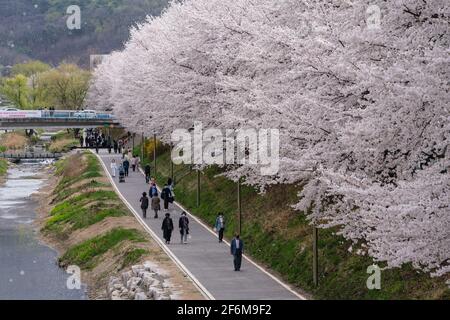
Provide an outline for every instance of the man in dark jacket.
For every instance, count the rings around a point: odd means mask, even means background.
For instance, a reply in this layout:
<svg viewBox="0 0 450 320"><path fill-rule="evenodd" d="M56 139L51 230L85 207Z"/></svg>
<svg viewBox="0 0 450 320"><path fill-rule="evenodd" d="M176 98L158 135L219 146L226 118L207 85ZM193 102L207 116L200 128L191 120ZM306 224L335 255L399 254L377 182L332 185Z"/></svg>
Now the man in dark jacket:
<svg viewBox="0 0 450 320"><path fill-rule="evenodd" d="M165 217L162 223L163 236L165 240L166 244L170 244L171 235L174 227L173 226L173 222L171 218L169 213L166 213Z"/></svg>
<svg viewBox="0 0 450 320"><path fill-rule="evenodd" d="M181 238L181 243L184 244L182 243L186 244L187 242L187 237L189 233L189 220L187 217L186 212L183 211L179 220L179 227Z"/></svg>
<svg viewBox="0 0 450 320"><path fill-rule="evenodd" d="M166 184L163 188L161 192L161 198L163 199L164 203L164 210L166 210L167 211L169 207L169 203L173 203L173 198L172 193L168 185Z"/></svg>
<svg viewBox="0 0 450 320"><path fill-rule="evenodd" d="M125 170L125 176L128 176L130 163L128 160L129 159L125 159L123 162L124 172Z"/></svg>
<svg viewBox="0 0 450 320"><path fill-rule="evenodd" d="M147 196L146 192L143 192L141 199L140 198L142 212L143 214L143 218L146 219L146 213L149 206L149 198Z"/></svg>
<svg viewBox="0 0 450 320"><path fill-rule="evenodd" d="M149 164L147 164L144 169L146 183L149 183L151 174L151 168Z"/></svg>
<svg viewBox="0 0 450 320"><path fill-rule="evenodd" d="M240 271L242 259L242 256L244 248L244 244L240 237L237 233L231 242L231 248L230 246L231 251L232 256L233 254L234 260L234 270L236 271Z"/></svg>

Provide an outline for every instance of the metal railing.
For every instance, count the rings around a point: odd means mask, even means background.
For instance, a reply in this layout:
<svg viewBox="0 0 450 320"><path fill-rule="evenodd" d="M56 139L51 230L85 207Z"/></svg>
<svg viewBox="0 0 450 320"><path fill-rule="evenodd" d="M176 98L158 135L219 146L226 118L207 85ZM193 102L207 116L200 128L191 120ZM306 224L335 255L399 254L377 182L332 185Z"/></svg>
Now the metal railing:
<svg viewBox="0 0 450 320"><path fill-rule="evenodd" d="M115 118L113 115L105 113L87 113L82 111L72 110L30 110L8 111L0 111L0 119L72 119L70 120L78 119L101 120L114 120Z"/></svg>

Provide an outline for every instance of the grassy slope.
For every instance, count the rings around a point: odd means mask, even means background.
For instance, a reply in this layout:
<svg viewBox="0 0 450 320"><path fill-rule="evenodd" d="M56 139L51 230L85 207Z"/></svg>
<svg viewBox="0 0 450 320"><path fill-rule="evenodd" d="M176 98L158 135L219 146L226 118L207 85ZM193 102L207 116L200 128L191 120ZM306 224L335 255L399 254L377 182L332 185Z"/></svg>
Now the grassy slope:
<svg viewBox="0 0 450 320"><path fill-rule="evenodd" d="M17 131L6 133L0 135L0 152L2 152L10 150L20 150L24 148L29 142L29 140L25 135L24 131Z"/></svg>
<svg viewBox="0 0 450 320"><path fill-rule="evenodd" d="M102 176L100 165L94 155L87 152L80 155L73 155L58 162L56 172L61 178L53 193L53 201L54 207L42 230L45 234L63 241L68 238L70 234L76 230L83 229L99 222L108 217L117 217L129 215L128 211L109 185L97 180ZM105 232L70 247L60 259L61 265L76 264L85 269L93 269L100 260L102 255L112 249L116 248L126 241L134 242L146 242L143 236L139 231L132 229L114 228L108 232ZM147 251L137 247L130 247L123 255L121 269L136 262Z"/></svg>
<svg viewBox="0 0 450 320"><path fill-rule="evenodd" d="M131 229L115 228L108 232L88 240L69 249L60 259L61 263L65 265L71 264L75 264L83 268L90 269L94 267L99 257L100 256L116 246L122 241L145 242L145 238L137 230ZM142 254L146 252L144 249L133 249L132 260L134 257L136 251ZM126 256L127 261L131 259Z"/></svg>
<svg viewBox="0 0 450 320"><path fill-rule="evenodd" d="M0 177L4 176L5 174L6 176L8 166L8 162L6 160L2 159L0 159Z"/></svg>
<svg viewBox="0 0 450 320"><path fill-rule="evenodd" d="M311 238L312 230L303 216L289 207L296 201L297 188L293 186L275 186L263 196L256 193L252 188L242 187L243 215L243 238L246 242L247 250L250 255L277 272L287 281L313 294L315 298L324 299L450 299L450 291L442 278L431 278L427 275L419 273L408 266L398 269L382 271L381 290L370 290L366 289L367 267L373 263L370 258L352 254L347 251L349 245L342 237L334 235L332 230L319 230L319 260L320 284L316 289L312 282L312 247ZM216 176L219 171L213 168L206 170L201 178L201 206L196 208L196 172L190 172L186 166L175 166L175 179L177 183L175 189L176 199L212 227L218 210L224 212L227 220L226 238L231 237L236 225L236 185L227 179ZM165 152L158 157L157 162L158 173L157 180L159 184L164 183L170 174L170 164L169 153ZM140 148L135 148L137 154Z"/></svg>
<svg viewBox="0 0 450 320"><path fill-rule="evenodd" d="M73 133L69 133L66 131L61 131L56 134L56 135L52 137L52 140L48 147L48 151L56 153L61 152L66 152L70 151L73 147L75 147L79 145L79 141L73 137Z"/></svg>

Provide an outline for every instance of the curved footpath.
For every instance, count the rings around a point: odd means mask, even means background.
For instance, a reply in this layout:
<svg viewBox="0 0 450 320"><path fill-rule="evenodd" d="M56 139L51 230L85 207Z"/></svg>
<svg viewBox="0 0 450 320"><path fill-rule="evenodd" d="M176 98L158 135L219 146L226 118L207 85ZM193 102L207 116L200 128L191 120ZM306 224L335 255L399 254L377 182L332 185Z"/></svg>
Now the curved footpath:
<svg viewBox="0 0 450 320"><path fill-rule="evenodd" d="M166 245L163 240L161 228L163 211L160 212L159 219L153 219L153 213L149 207L146 220L142 219L139 200L143 191L148 192L149 187L141 172L131 172L124 183L118 183L118 177L112 179L110 164L112 158L121 159L120 155L110 154L105 150L100 150L98 157L119 195L143 226L155 239L166 252L194 282L208 299L258 300L279 300L306 299L304 297L292 290L285 284L251 261L248 257L244 256L241 271L235 272L233 268L233 264L228 242L218 243L217 235L197 218L185 210L188 214L190 222L190 233L192 237L187 245L180 244L180 235L178 231L178 220L183 209L179 204L175 203L169 207L175 228L170 245Z"/></svg>

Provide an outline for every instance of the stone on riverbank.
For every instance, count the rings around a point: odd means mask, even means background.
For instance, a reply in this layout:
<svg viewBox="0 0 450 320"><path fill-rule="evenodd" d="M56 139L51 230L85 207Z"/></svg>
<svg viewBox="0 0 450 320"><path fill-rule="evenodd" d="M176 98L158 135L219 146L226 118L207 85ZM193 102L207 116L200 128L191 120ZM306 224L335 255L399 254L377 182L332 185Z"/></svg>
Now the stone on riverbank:
<svg viewBox="0 0 450 320"><path fill-rule="evenodd" d="M123 272L120 277L111 277L108 283L107 290L108 297L112 300L170 300L171 294L170 290L171 286L170 283L165 281L165 273L159 271L155 265L148 261L141 265L136 265L132 266L130 271Z"/></svg>

